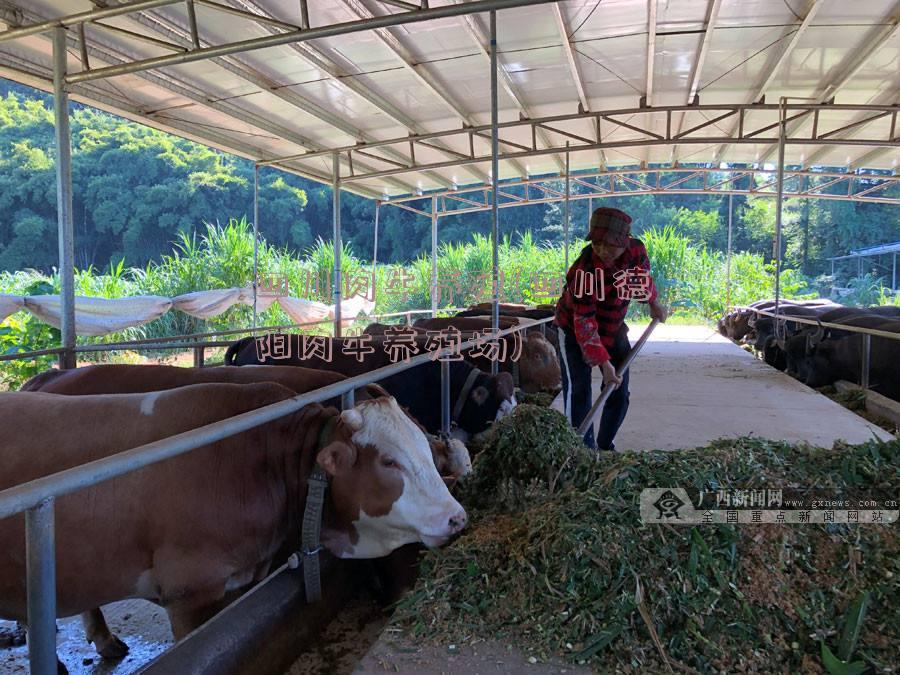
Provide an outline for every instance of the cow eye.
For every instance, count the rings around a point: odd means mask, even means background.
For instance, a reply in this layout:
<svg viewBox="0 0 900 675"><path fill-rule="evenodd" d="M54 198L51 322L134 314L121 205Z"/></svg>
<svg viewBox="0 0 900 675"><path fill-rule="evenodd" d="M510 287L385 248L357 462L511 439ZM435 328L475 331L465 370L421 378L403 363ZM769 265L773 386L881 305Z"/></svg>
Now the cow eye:
<svg viewBox="0 0 900 675"><path fill-rule="evenodd" d="M385 457L380 460L383 467L390 468L399 468L399 464L392 458L388 457Z"/></svg>

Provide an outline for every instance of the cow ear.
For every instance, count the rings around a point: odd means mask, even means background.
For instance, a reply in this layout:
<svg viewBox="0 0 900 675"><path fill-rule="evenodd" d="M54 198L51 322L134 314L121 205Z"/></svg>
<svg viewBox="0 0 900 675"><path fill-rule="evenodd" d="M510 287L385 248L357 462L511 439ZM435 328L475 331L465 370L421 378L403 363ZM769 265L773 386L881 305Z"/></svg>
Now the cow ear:
<svg viewBox="0 0 900 675"><path fill-rule="evenodd" d="M514 380L511 374L507 372L500 372L496 377L496 386L498 397L502 399L510 399L514 394L515 387Z"/></svg>
<svg viewBox="0 0 900 675"><path fill-rule="evenodd" d="M330 444L319 452L317 456L317 463L331 476L335 476L343 474L347 472L352 468L356 461L357 453L354 446L340 441L337 441Z"/></svg>
<svg viewBox="0 0 900 675"><path fill-rule="evenodd" d="M473 401L478 405L483 405L487 399L489 394L488 390L483 386L478 386L472 390L470 396Z"/></svg>

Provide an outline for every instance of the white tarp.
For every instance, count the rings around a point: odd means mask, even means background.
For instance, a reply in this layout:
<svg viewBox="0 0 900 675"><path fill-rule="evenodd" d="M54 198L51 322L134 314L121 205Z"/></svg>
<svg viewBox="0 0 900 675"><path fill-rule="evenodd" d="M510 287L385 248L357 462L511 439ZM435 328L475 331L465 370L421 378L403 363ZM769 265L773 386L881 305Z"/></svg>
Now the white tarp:
<svg viewBox="0 0 900 675"><path fill-rule="evenodd" d="M24 297L20 296L5 294L0 294L0 323L9 316L24 307Z"/></svg>
<svg viewBox="0 0 900 675"><path fill-rule="evenodd" d="M171 308L177 309L197 318L206 319L221 315L236 304L254 305L252 288L232 288L193 292L170 299L159 296L143 296L114 299L76 296L75 301L75 331L77 335L98 336L119 331L155 320ZM276 301L295 323L310 323L334 318L334 306L310 300L260 293L257 297L257 312L264 312ZM20 309L26 309L43 322L59 328L61 323L61 301L59 295L26 296L0 295L0 321ZM359 296L341 302L343 323L349 323L361 313L371 314L375 302Z"/></svg>
<svg viewBox="0 0 900 675"><path fill-rule="evenodd" d="M159 317L171 308L172 300L159 296L143 296L115 299L75 296L75 331L77 335L92 336L104 335L149 322ZM43 295L41 296L26 296L24 307L41 321L60 329L62 306L60 295Z"/></svg>

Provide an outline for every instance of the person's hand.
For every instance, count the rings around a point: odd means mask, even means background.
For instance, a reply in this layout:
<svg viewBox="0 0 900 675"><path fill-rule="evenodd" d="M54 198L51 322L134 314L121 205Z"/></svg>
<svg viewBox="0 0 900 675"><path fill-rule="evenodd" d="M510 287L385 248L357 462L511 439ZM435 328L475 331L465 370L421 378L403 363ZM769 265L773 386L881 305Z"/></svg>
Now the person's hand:
<svg viewBox="0 0 900 675"><path fill-rule="evenodd" d="M612 383L618 385L622 384L622 378L616 374L616 370L611 361L608 360L600 365L602 373L604 385Z"/></svg>
<svg viewBox="0 0 900 675"><path fill-rule="evenodd" d="M657 319L660 323L664 323L668 315L668 311L667 308L656 301L649 303L649 311L651 319Z"/></svg>

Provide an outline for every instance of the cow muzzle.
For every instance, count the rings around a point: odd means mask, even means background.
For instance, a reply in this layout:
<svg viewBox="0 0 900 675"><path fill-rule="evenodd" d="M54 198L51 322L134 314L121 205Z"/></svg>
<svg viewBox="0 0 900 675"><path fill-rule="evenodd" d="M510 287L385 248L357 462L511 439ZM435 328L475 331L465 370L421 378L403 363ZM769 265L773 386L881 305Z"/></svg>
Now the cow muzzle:
<svg viewBox="0 0 900 675"><path fill-rule="evenodd" d="M461 533L466 526L468 521L467 513L462 506L457 503L457 507L446 514L444 521L438 532L432 533L427 535L423 533L421 537L422 543L429 548L436 548L445 545Z"/></svg>

